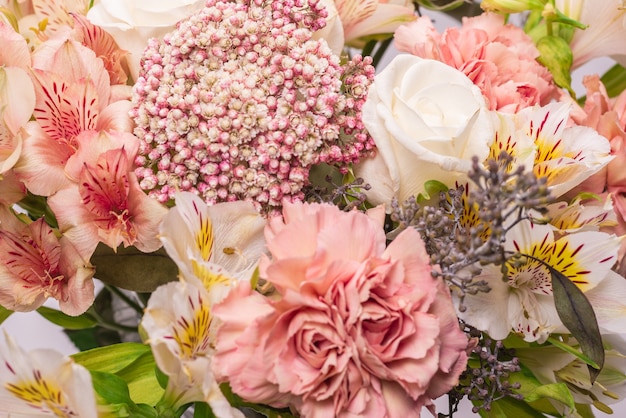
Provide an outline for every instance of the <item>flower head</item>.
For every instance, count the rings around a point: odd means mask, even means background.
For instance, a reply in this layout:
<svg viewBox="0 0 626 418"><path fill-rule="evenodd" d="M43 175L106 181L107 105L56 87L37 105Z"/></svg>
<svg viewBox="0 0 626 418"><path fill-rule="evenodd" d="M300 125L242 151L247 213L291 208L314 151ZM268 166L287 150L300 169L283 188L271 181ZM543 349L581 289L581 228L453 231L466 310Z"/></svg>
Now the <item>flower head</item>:
<svg viewBox="0 0 626 418"><path fill-rule="evenodd" d="M58 300L62 311L71 315L77 315L85 312L94 300L94 287L92 279L95 269L81 256L75 247L66 237L58 238L53 230L41 218L28 225L21 225L20 229L12 230L4 229L0 230L0 304L6 308L18 311L30 311L40 307L49 296ZM3 223L3 229L12 224Z"/></svg>
<svg viewBox="0 0 626 418"><path fill-rule="evenodd" d="M6 336L6 342L0 345L0 411L5 416L44 417L52 416L69 418L71 417L94 418L98 416L96 403L90 375L88 371L60 353L49 349L35 350L27 353L17 346L11 338Z"/></svg>
<svg viewBox="0 0 626 418"><path fill-rule="evenodd" d="M172 199L177 191L192 191L211 204L224 201L249 200L264 212L276 211L284 200L301 200L311 165L324 162L346 165L373 147L360 122L360 107L366 96L373 69L365 65L366 70L357 70L368 61L356 60L345 72L325 41L312 39L312 32L323 25L322 8L317 3L292 0L269 2L226 2L210 0L202 11L179 24L176 30L165 36L162 41L150 41L142 59L142 70L135 86L133 115L137 126L135 133L142 141L137 172L142 188L162 202Z"/></svg>
<svg viewBox="0 0 626 418"><path fill-rule="evenodd" d="M479 87L488 101L490 109L513 113L528 106L539 104L544 105L557 96L558 91L548 70L536 61L539 53L532 40L522 29L511 24L505 24L503 16L492 13L487 13L479 16L463 19L463 25L459 28L448 28L441 34L437 32L428 17L421 17L415 22L399 27L395 35L395 44L398 49L425 58L439 60L463 72Z"/></svg>
<svg viewBox="0 0 626 418"><path fill-rule="evenodd" d="M223 323L218 330L217 344L213 367L218 379L228 380L235 392L249 400L279 406L290 405L304 416L368 416L375 417L412 415L454 386L466 363L467 338L460 330L447 288L432 277L428 257L418 233L412 229L405 230L385 249L385 234L380 221L383 210L379 207L369 216L359 212L342 212L335 206L324 204L287 204L283 207L283 217L272 218L265 230L271 258L265 257L260 264L260 277L273 285L277 293L269 297L251 292L249 284L243 283L214 308L214 313Z"/></svg>

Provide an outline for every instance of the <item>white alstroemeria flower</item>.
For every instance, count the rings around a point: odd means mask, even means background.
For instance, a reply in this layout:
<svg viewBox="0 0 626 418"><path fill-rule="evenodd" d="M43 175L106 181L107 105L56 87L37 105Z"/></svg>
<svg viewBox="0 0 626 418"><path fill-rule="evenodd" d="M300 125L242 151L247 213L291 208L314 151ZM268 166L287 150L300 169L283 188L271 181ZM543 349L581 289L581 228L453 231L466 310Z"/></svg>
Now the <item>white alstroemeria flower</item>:
<svg viewBox="0 0 626 418"><path fill-rule="evenodd" d="M532 169L537 177L547 178L547 184L553 196L558 197L569 191L600 170L614 158L610 154L610 145L609 141L592 128L581 126L566 127L572 104L564 103L552 103L542 107L536 106L523 109L514 116L518 131L517 135L525 135L531 138L535 145L534 161Z"/></svg>
<svg viewBox="0 0 626 418"><path fill-rule="evenodd" d="M573 69L595 58L606 56L611 56L625 65L626 61L626 11L623 0L555 0L555 7L567 16L589 26L583 30L576 30L570 44L574 58Z"/></svg>
<svg viewBox="0 0 626 418"><path fill-rule="evenodd" d="M87 369L75 363L68 357L54 350L48 349L38 349L27 353L17 346L10 336L5 335L6 343L0 345L0 415L7 417L13 416L28 417L45 417L43 416L94 418L98 416L95 396L92 386L91 377Z"/></svg>
<svg viewBox="0 0 626 418"><path fill-rule="evenodd" d="M607 196L604 202L594 200L583 203L579 198L571 202L556 202L546 206L547 211L544 215L531 210L531 218L538 220L547 220L553 227L562 232L575 232L592 230L597 232L602 227L614 227L617 223L617 216L613 208L611 196Z"/></svg>
<svg viewBox="0 0 626 418"><path fill-rule="evenodd" d="M626 332L626 281L610 269L616 260L620 239L613 235L595 231L580 232L559 237L555 235L553 226L533 224L529 221L521 221L509 231L505 245L507 251L533 256L521 264L508 263L508 274L504 278L498 266L487 266L476 280L485 280L491 288L491 292L465 296L464 303L468 310L459 313L459 317L471 325L488 333L492 338L500 340L506 338L510 332L518 333L527 341L545 341L551 332L567 332L559 318L554 305L551 274L544 262L568 277L585 293L594 308L601 330L608 332Z"/></svg>
<svg viewBox="0 0 626 418"><path fill-rule="evenodd" d="M209 291L197 280L169 282L159 287L151 296L140 326L148 333L148 340L159 369L169 377L165 395L173 409L191 402L200 401L208 403L217 417L244 417L240 411L233 409L222 393L211 371L211 362L215 340L215 325L210 307L221 297Z"/></svg>
<svg viewBox="0 0 626 418"><path fill-rule="evenodd" d="M229 284L226 276L241 280L249 280L265 247L263 232L266 222L251 203L242 201L221 203L209 206L199 197L189 192L179 192L175 198L176 206L170 210L164 218L160 228L160 238L168 254L178 266L183 278L198 277L208 289L214 282ZM216 264L223 267L227 274L215 274L210 264Z"/></svg>

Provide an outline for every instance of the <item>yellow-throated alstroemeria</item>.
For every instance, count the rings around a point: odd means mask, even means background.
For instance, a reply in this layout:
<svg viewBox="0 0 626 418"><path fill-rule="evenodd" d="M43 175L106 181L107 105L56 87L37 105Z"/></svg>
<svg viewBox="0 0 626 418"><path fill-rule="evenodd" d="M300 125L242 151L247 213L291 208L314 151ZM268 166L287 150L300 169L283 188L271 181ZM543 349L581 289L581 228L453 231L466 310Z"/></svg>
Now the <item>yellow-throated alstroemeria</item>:
<svg viewBox="0 0 626 418"><path fill-rule="evenodd" d="M148 335L148 340L159 369L170 378L164 395L163 407L173 410L191 402L208 402L216 416L228 418L243 417L241 412L231 407L219 388L211 370L211 363L215 342L215 324L210 308L220 297L219 292L214 293L207 290L199 280L192 279L168 283L159 287L151 296L141 323L142 327ZM223 275L219 266L210 264L204 267L216 275Z"/></svg>
<svg viewBox="0 0 626 418"><path fill-rule="evenodd" d="M49 349L41 349L25 352L7 335L5 335L6 343L0 343L0 415L7 417L48 417L53 416L65 418L77 417L86 418L94 418L98 417L95 395L92 387L91 377L87 369L75 363L69 358L56 351Z"/></svg>
<svg viewBox="0 0 626 418"><path fill-rule="evenodd" d="M507 236L504 249L511 254L515 253L532 256L521 259L521 263L507 263L507 273L503 276L499 266L486 266L476 279L486 281L491 288L491 292L465 296L464 303L467 309L458 316L471 325L488 333L492 338L500 340L505 338L512 332L519 334L527 341L545 341L550 334L555 332L566 333L567 331L558 316L554 303L551 274L546 264L559 271L570 279L584 292L594 309L601 330L605 332L626 332L624 317L626 310L626 281L611 269L616 260L620 239L614 235L596 231L582 231L565 235L556 234L552 225L533 224L528 220L523 220L512 227Z"/></svg>
<svg viewBox="0 0 626 418"><path fill-rule="evenodd" d="M244 280L249 280L265 247L263 232L266 222L251 203L242 201L222 203L209 206L199 197L189 192L180 192L175 197L175 205L164 218L160 228L159 236L168 254L177 265L183 278L198 277L209 289L216 281L225 284L230 281L226 276ZM210 268L211 263L222 266L228 274L225 275L215 275Z"/></svg>
<svg viewBox="0 0 626 418"><path fill-rule="evenodd" d="M532 170L538 178L546 178L552 196L559 197L571 190L607 165L614 158L610 154L610 142L594 129L583 126L568 126L571 104L565 103L552 103L542 107L538 106L528 107L512 115L506 114L500 114L500 119L512 118L515 128L507 126L505 135L498 133L498 137L505 137L513 131L511 142L515 144L512 151L516 159L515 164L524 164L528 170ZM528 142L525 138L530 138L534 150L528 150ZM503 121L499 127L506 126Z"/></svg>

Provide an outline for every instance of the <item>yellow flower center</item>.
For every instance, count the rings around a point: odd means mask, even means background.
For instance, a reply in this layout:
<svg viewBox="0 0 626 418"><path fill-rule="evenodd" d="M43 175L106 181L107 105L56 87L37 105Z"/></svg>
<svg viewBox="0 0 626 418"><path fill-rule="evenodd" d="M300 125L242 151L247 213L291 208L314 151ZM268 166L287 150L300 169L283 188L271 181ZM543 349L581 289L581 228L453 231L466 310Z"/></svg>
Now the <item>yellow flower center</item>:
<svg viewBox="0 0 626 418"><path fill-rule="evenodd" d="M208 218L204 219L200 213L200 227L196 234L195 239L197 248L199 249L203 260L208 261L211 255L214 238L211 220Z"/></svg>
<svg viewBox="0 0 626 418"><path fill-rule="evenodd" d="M34 370L34 380L15 383L6 383L5 386L8 392L20 399L24 401L31 406L40 410L52 412L55 416L65 418L75 417L78 415L72 411L66 403L62 391L54 382L44 379L39 371Z"/></svg>
<svg viewBox="0 0 626 418"><path fill-rule="evenodd" d="M190 304L193 308L193 313L191 318L180 317L174 327L174 333L173 338L176 342L180 350L180 357L187 360L206 354L210 347L210 332L209 328L212 321L209 304L199 296L197 300L189 299Z"/></svg>

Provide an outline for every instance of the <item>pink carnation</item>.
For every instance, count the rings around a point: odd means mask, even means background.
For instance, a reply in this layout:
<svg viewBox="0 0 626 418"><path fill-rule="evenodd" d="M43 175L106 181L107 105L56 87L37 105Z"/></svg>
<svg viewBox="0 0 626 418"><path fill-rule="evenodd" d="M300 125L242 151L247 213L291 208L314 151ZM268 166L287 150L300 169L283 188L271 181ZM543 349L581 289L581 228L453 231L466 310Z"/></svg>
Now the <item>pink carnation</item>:
<svg viewBox="0 0 626 418"><path fill-rule="evenodd" d="M504 24L504 16L497 14L485 13L475 17L463 18L463 25L459 28L447 28L441 35L437 32L429 18L425 16L418 18L415 22L399 27L395 33L395 46L401 51L429 59L439 60L463 72L481 89L489 104L490 109L513 113L523 108L535 105L545 105L558 95L558 90L548 70L536 61L539 53L532 40L522 29L510 24Z"/></svg>
<svg viewBox="0 0 626 418"><path fill-rule="evenodd" d="M354 416L391 417L417 416L424 405L434 409L431 400L447 392L458 383L458 377L466 367L468 339L459 327L449 293L444 284L432 277L429 259L419 234L413 229L405 230L387 247L379 209L368 215L356 211L344 212L329 204L285 203L282 217L271 218L265 231L270 257L266 257L260 262L260 277L273 285L275 293L268 297L250 290L249 284L243 284L213 309L222 324L218 332L213 368L218 380L228 381L234 391L248 401L295 409L304 417Z"/></svg>

